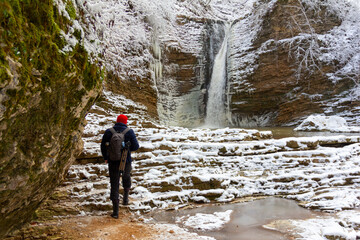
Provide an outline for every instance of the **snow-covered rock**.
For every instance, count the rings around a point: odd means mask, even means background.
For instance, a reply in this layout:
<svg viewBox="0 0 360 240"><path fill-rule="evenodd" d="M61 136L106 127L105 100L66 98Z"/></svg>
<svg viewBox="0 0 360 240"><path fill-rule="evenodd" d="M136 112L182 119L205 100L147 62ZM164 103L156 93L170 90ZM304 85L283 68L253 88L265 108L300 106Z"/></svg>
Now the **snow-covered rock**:
<svg viewBox="0 0 360 240"><path fill-rule="evenodd" d="M298 126L293 130L298 131L320 131L341 132L360 132L360 127L348 126L346 119L343 118L338 116L330 116L316 115L312 115L308 117Z"/></svg>
<svg viewBox="0 0 360 240"><path fill-rule="evenodd" d="M288 220L278 220L264 226L266 228L279 231L293 237L290 239L301 239L324 240L330 240L334 239L343 240L352 240L359 239L360 233L359 228L357 224L359 217L359 211L355 210L348 210L350 211L345 211L335 214L320 216L302 220L296 220L292 219Z"/></svg>
<svg viewBox="0 0 360 240"><path fill-rule="evenodd" d="M88 115L84 138L85 146L83 157L94 157L88 159L89 163L84 159L71 167L68 176L63 186L56 191L64 192L67 197L56 203L81 214L89 214L102 213L112 208L109 198L109 182L106 165L101 161L99 145L103 131L112 125L118 113L132 107L133 112L129 116L129 125L136 132L141 148L133 154L132 188L130 196L130 209L141 212L147 212L159 209L178 209L198 203L223 203L254 196L280 196L298 201L300 205L307 208L340 213L347 209L353 209L360 206L360 136L346 136L342 135L332 136L294 137L273 139L271 131L263 131L234 128L213 129L199 128L166 127L153 123L144 116L145 108L124 98L105 91L105 100L97 103ZM348 227L338 226L339 221L334 219L335 232L331 232L327 229L326 220L315 222L300 222L301 226L312 226L303 236L314 234L321 240L328 236L345 236L351 240L360 220L347 214L338 218L348 221ZM212 214L207 216L197 215L183 219L178 223L184 225L203 220L203 224L194 226L203 229L208 229L226 223L226 218ZM96 163L90 163L96 158ZM113 106L105 109L106 105ZM298 229L299 234L304 230Z"/></svg>
<svg viewBox="0 0 360 240"><path fill-rule="evenodd" d="M230 217L233 210L228 210L224 212L215 212L211 214L198 213L193 216L184 216L177 219L176 222L184 224L184 226L203 231L212 231L221 229L226 223L230 221Z"/></svg>

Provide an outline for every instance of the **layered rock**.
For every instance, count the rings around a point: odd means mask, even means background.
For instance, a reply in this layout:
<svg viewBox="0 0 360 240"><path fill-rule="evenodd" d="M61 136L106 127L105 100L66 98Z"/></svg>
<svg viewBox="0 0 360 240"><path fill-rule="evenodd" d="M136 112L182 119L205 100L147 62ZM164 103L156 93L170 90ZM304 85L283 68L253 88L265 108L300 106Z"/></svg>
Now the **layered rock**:
<svg viewBox="0 0 360 240"><path fill-rule="evenodd" d="M157 107L159 116L163 123L173 125L183 125L179 122L182 121L184 125L194 125L199 124L201 113L204 105L203 98L202 86L203 79L200 78L198 63L198 58L193 54L184 52L180 49L174 48L167 48L162 52L163 58L161 61L162 67L162 75L155 78L158 98Z"/></svg>
<svg viewBox="0 0 360 240"><path fill-rule="evenodd" d="M176 21L169 20L170 31L154 32L157 38L156 47L153 55L156 60L155 79L158 96L158 110L160 118L167 124L191 126L201 124L206 113L207 91L211 77L215 57L223 40L223 25L228 22L232 23L231 35L228 41L227 77L226 102L227 121L223 125L241 126L295 125L307 116L315 113L336 114L341 115L353 124L357 123L356 117L359 113L359 102L355 93L357 79L350 74L341 74L346 62L341 63L336 52L341 51L333 42L345 37L346 27L342 26L344 18L340 12L346 5L332 8L330 3L292 0L286 1L253 1L253 6L239 5L241 11L232 11L226 8L236 3L224 3L214 2L195 11L190 4L187 11L183 11L175 16ZM338 73L339 77L334 81L334 73ZM217 26L219 30L214 30Z"/></svg>
<svg viewBox="0 0 360 240"><path fill-rule="evenodd" d="M107 67L112 73L108 89L126 96L147 106L151 117L159 117L161 122L168 125L194 126L202 124L206 112L207 94L213 70L214 60L224 38L224 26L230 22L232 26L228 41L226 102L225 107L227 120L224 125L237 126L294 125L307 116L316 113L337 114L351 120L359 114L359 102L354 93L356 89L356 80L349 74L342 74L346 61L339 59L339 47L334 44L338 39L345 39L347 29L342 26L345 19L341 12L350 7L338 3L334 8L329 2L301 0L273 1L259 1L233 2L211 1L207 3L200 1L184 2L180 1L170 2L145 3L141 1L122 2L112 1L107 4L100 4L103 11L100 15L99 0L83 1L79 7L83 8L87 19L94 19L106 45L104 49ZM346 46L356 34L357 29L345 44ZM349 94L355 97L348 98Z"/></svg>
<svg viewBox="0 0 360 240"><path fill-rule="evenodd" d="M71 28L71 19L76 17L73 6L69 1L66 7L70 17L63 17L52 1L1 1L0 8L1 30L0 70L1 78L0 105L0 161L1 165L0 172L0 237L29 220L35 210L62 180L69 167L82 148L81 136L83 127L83 121L87 111L95 101L101 89L102 75L101 70L95 62L91 63L89 54L80 43L74 45L72 49L66 52L62 51L67 44L62 34Z"/></svg>
<svg viewBox="0 0 360 240"><path fill-rule="evenodd" d="M268 0L235 1L194 1L190 3L182 1L163 1L147 3L140 0L124 2L110 1L105 4L98 0L82 1L77 1L89 23L96 21L95 27L105 46L104 50L107 68L111 71L108 89L145 105L152 117L159 117L161 123L169 125L194 126L201 125L206 114L207 92L212 74L214 60L224 38L224 26L231 22L232 27L228 41L226 102L225 107L227 120L224 125L239 126L295 125L307 116L315 113L336 114L344 117L354 125L360 121L355 119L359 114L360 107L356 91L356 67L346 67L349 58L355 58L356 44L351 44L359 30L355 23L359 19L346 19L343 12L358 11L350 5L337 3L332 5L330 1L288 0L284 1ZM354 22L354 31L347 34L347 28L343 23L350 20ZM340 45L335 43L342 38L349 54L342 54ZM351 69L351 73L343 71Z"/></svg>
<svg viewBox="0 0 360 240"><path fill-rule="evenodd" d="M346 96L354 86L354 81L346 77L335 83L330 80L327 74L336 71L337 65L321 62L321 53L326 47L322 36L341 24L339 17L324 6L319 5L315 8L306 5L305 1L289 0L287 1L278 1L272 6L263 7L259 6L254 15L261 18L256 34L247 49L241 48L235 48L240 45L235 41L231 54L230 61L232 66L228 84L229 92L229 111L231 115L230 122L235 125L290 125L296 123L302 118L314 113L338 114L359 107L359 102L344 101L340 103L334 104L334 100ZM236 25L244 24L244 19L234 25L234 38L242 34L244 27ZM238 72L243 74L240 78ZM329 105L335 107L329 109Z"/></svg>

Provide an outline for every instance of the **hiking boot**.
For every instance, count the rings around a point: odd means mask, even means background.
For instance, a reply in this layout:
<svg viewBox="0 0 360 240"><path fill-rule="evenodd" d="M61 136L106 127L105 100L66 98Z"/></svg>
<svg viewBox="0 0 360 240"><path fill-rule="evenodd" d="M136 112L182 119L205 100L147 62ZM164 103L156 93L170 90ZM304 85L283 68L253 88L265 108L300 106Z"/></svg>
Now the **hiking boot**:
<svg viewBox="0 0 360 240"><path fill-rule="evenodd" d="M123 205L129 205L129 200L128 199L129 193L129 189L124 189L123 200Z"/></svg>
<svg viewBox="0 0 360 240"><path fill-rule="evenodd" d="M119 215L119 200L114 200L112 201L113 205L113 214L112 212L111 217L116 218L114 219L118 219Z"/></svg>

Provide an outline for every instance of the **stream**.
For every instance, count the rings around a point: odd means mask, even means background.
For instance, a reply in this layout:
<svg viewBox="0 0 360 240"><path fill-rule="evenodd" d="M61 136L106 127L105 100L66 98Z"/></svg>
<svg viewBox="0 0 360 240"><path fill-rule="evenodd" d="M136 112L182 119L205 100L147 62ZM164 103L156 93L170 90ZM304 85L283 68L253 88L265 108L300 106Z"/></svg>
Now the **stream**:
<svg viewBox="0 0 360 240"><path fill-rule="evenodd" d="M304 137L325 136L337 136L341 135L348 136L357 136L360 134L358 133L348 133L344 132L338 133L340 132L320 131L312 131L314 132L308 131L294 131L294 127L264 127L260 128L248 128L251 129L256 129L260 131L271 131L273 134L273 138L276 139L291 137Z"/></svg>
<svg viewBox="0 0 360 240"><path fill-rule="evenodd" d="M154 213L152 217L159 222L176 223L192 232L196 232L200 235L210 236L220 240L275 240L288 239L285 235L279 232L264 228L263 226L276 220L293 219L303 219L312 218L323 214L321 213L308 210L297 205L295 201L273 197L269 197L264 199L247 202L217 205L210 205L188 209L181 210L165 211ZM208 214L212 214L216 212L224 212L232 209L230 220L220 230L211 230L201 231L196 228L196 226L188 227L178 221L178 218L192 216L199 213Z"/></svg>

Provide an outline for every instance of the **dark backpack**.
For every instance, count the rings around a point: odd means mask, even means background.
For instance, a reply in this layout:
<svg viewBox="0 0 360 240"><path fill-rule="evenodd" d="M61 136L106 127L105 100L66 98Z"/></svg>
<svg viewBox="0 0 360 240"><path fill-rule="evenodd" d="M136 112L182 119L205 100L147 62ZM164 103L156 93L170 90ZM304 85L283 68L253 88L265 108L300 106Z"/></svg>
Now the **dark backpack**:
<svg viewBox="0 0 360 240"><path fill-rule="evenodd" d="M122 150L124 147L125 134L131 129L129 128L127 128L121 132L117 132L114 128L110 128L111 133L112 131L112 135L108 148L108 152L110 160L115 161L119 161L121 160Z"/></svg>

